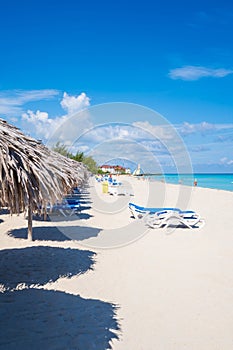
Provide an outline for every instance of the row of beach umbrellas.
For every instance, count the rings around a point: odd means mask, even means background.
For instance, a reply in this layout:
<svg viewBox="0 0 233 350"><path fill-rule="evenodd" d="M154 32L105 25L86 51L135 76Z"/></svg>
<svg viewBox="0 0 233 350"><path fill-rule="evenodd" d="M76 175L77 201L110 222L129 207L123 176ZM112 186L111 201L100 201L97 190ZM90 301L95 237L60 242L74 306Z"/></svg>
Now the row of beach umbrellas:
<svg viewBox="0 0 233 350"><path fill-rule="evenodd" d="M0 118L0 207L7 207L11 214L27 211L28 215L28 238L32 240L32 212L41 208L46 208L48 203L52 205L62 200L63 196L71 191L74 187L79 186L88 179L89 173L84 165L61 155L49 149L40 142L22 133L19 129Z"/></svg>

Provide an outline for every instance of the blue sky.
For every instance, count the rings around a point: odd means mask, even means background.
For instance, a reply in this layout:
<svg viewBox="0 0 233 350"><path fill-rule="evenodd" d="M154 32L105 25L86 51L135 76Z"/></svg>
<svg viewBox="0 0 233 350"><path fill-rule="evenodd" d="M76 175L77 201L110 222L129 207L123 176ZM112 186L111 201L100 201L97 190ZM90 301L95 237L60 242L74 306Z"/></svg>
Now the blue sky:
<svg viewBox="0 0 233 350"><path fill-rule="evenodd" d="M195 171L214 172L233 172L233 5L228 1L195 1L187 4L187 1L166 1L160 2L144 0L143 2L127 1L52 1L26 1L22 0L1 4L0 21L1 50L0 61L0 116L23 129L27 133L46 142L52 131L70 116L81 109L104 103L117 102L134 103L153 109L165 117L181 135L189 151ZM94 146L89 137L86 146L82 140L81 148L87 152ZM158 148L153 148L149 139L148 146L159 160L160 154ZM154 127L153 120L147 121L143 115L140 119L131 122L150 122L150 129ZM108 115L109 123L114 122L114 117ZM118 128L120 136L124 134ZM96 123L103 123L101 118ZM116 136L116 132L108 134Z"/></svg>

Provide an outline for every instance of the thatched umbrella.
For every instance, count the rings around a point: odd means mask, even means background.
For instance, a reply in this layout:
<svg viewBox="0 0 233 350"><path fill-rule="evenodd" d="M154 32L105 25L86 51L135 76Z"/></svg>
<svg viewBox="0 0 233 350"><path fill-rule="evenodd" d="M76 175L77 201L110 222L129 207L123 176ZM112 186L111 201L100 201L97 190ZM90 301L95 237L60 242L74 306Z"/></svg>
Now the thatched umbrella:
<svg viewBox="0 0 233 350"><path fill-rule="evenodd" d="M41 143L30 137L26 136L17 128L0 119L0 206L8 207L11 213L19 213L28 209L28 237L32 240L32 214L33 210L38 209L41 205L45 206L48 201L51 205L61 200L63 195L72 189L72 187L79 185L87 176L87 171L83 165L60 155L48 149Z"/></svg>

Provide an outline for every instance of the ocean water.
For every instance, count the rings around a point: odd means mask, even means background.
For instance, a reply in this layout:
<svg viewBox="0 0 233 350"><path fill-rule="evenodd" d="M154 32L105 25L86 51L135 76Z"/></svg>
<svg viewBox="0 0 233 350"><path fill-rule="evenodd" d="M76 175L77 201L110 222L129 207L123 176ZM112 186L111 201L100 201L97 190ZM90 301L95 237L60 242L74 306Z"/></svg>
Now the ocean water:
<svg viewBox="0 0 233 350"><path fill-rule="evenodd" d="M153 180L159 181L163 181L167 183L178 184L180 183L185 185L192 186L193 186L195 179L197 182L197 186L206 188L219 189L229 191L233 191L233 174L165 174L163 175L157 175L151 176L149 177Z"/></svg>

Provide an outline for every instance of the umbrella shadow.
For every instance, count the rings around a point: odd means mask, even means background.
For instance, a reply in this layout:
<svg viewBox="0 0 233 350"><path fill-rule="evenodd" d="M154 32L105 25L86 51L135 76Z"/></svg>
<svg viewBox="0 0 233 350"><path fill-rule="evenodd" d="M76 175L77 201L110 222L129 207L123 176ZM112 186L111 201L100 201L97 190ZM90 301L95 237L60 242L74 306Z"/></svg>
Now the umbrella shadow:
<svg viewBox="0 0 233 350"><path fill-rule="evenodd" d="M80 241L93 237L97 237L101 230L102 229L92 227L84 226L50 226L48 227L43 226L39 227L33 227L33 240L44 241L59 241L59 242L75 240ZM15 229L8 231L8 236L19 239L27 239L28 233L27 228L21 228L19 229Z"/></svg>
<svg viewBox="0 0 233 350"><path fill-rule="evenodd" d="M92 216L93 218L93 215L86 213L80 213L79 215L78 213L78 218L82 220L87 220L91 218Z"/></svg>
<svg viewBox="0 0 233 350"><path fill-rule="evenodd" d="M58 349L89 350L96 349L111 349L111 340L118 339L119 327L116 317L116 313L117 307L110 303L92 299L86 299L73 295L58 291L38 289L26 289L18 291L0 294L0 349L8 350L19 349L29 350L34 349L36 350L47 349L53 350Z"/></svg>
<svg viewBox="0 0 233 350"><path fill-rule="evenodd" d="M58 215L57 213L55 214L48 213L46 219L44 219L43 215L35 214L33 216L33 220L36 221L54 221L58 221L57 217L58 218L60 217L61 220L65 220L66 216L65 218L64 215ZM94 216L92 215L87 213L79 212L80 213L76 212L72 215L72 219L75 220L87 220ZM71 216L67 216L67 217L69 221L71 220ZM55 218L57 219L54 219Z"/></svg>
<svg viewBox="0 0 233 350"><path fill-rule="evenodd" d="M29 288L32 285L43 285L47 283L56 281L60 277L65 277L70 278L76 275L82 274L92 269L95 261L95 253L88 250L68 249L54 247L42 246L37 246L35 247L31 247L16 249L10 249L0 250L0 284L7 290L16 288L20 284Z"/></svg>
<svg viewBox="0 0 233 350"><path fill-rule="evenodd" d="M10 214L10 211L8 209L4 208L3 208L1 209L0 210L0 215L3 214L3 215Z"/></svg>

